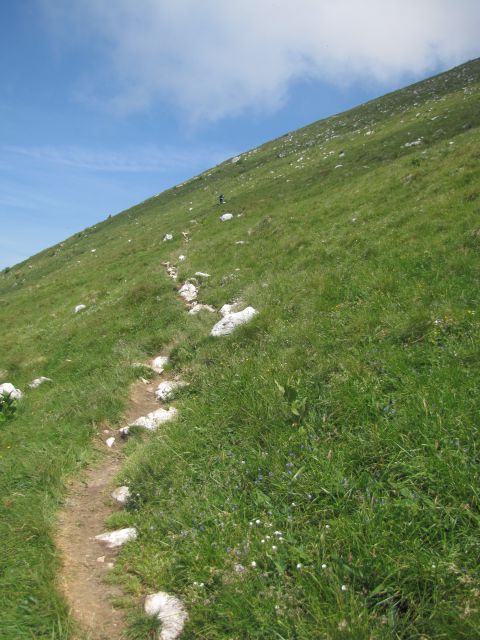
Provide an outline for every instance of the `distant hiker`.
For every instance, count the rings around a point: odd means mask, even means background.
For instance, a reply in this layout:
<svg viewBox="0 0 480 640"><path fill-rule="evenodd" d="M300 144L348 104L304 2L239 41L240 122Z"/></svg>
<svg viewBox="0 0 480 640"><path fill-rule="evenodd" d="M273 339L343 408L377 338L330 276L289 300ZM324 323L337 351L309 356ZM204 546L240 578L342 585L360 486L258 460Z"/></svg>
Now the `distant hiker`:
<svg viewBox="0 0 480 640"><path fill-rule="evenodd" d="M221 205L225 204L225 199L223 194L220 194L219 197L219 204Z"/></svg>

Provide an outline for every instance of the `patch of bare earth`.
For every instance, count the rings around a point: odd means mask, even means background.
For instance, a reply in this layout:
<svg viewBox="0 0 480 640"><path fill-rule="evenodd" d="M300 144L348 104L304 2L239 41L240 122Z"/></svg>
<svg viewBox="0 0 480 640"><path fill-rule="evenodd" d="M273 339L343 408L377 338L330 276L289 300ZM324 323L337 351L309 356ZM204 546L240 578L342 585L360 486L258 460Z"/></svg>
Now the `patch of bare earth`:
<svg viewBox="0 0 480 640"><path fill-rule="evenodd" d="M115 511L121 508L110 496L115 487L114 480L122 465L122 441L117 432L101 433L103 443L98 443L105 452L100 463L88 468L81 478L72 481L62 510L59 515L57 528L56 543L61 559L61 568L59 576L59 587L69 605L71 613L79 628L76 638L80 640L120 640L124 638L125 623L121 609L116 609L112 604L112 600L122 595L120 588L105 583L105 577L115 561L116 551L108 549L94 538L105 530L105 520ZM125 419L126 424L159 407L154 394L155 384L139 382L133 385L131 397ZM108 449L103 442L113 434L116 439L113 449Z"/></svg>

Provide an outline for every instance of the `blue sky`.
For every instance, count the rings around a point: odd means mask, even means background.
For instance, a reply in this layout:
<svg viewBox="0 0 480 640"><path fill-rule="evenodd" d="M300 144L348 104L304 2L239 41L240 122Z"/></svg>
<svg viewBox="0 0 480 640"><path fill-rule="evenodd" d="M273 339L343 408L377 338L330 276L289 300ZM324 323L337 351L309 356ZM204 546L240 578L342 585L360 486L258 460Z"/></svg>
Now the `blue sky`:
<svg viewBox="0 0 480 640"><path fill-rule="evenodd" d="M120 211L227 158L284 133L480 55L480 4L475 0L299 0L231 0L114 0L1 0L0 11L0 268L12 265L109 215Z"/></svg>

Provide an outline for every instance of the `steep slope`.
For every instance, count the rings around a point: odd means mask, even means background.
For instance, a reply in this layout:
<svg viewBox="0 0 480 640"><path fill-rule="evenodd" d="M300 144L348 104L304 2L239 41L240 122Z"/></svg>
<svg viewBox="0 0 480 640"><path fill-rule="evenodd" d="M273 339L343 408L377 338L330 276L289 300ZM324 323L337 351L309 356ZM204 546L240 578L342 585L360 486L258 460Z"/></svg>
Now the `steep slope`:
<svg viewBox="0 0 480 640"><path fill-rule="evenodd" d="M479 620L478 529L478 348L480 61L476 60L439 76L305 128L249 152L87 230L0 275L1 377L23 389L36 376L47 375L53 382L27 392L14 417L0 427L2 500L0 520L2 553L0 628L5 639L69 638L73 628L63 601L54 589L57 557L51 541L66 479L97 457L91 441L106 428L121 426L130 384L143 372L132 366L173 344L172 365L189 383L178 398L179 420L146 437L136 436L128 443L129 458L119 480L131 486L133 497L125 510L112 517L110 526L137 526L140 536L123 549L111 577L130 595L120 603L133 616L130 638L143 638L148 624L138 614L141 595L161 589L181 596L190 614L184 638L476 638ZM179 285L199 271L211 274L201 282L199 299L217 308L238 299L260 311L253 321L223 339L207 335L220 314L187 314L163 263L176 264ZM218 206L218 193L226 194L226 206ZM225 211L234 214L229 221L218 220Z"/></svg>

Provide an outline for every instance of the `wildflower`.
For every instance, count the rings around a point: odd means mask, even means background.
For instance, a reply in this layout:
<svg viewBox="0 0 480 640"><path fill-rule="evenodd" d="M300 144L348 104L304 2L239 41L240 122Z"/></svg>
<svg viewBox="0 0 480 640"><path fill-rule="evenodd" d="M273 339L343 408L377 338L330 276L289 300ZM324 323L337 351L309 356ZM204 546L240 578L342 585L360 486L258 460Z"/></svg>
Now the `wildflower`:
<svg viewBox="0 0 480 640"><path fill-rule="evenodd" d="M275 551L273 552L277 551L277 546L275 545L272 546L272 551Z"/></svg>
<svg viewBox="0 0 480 640"><path fill-rule="evenodd" d="M302 567L302 564L301 563L297 563L296 566L296 567L299 571Z"/></svg>
<svg viewBox="0 0 480 640"><path fill-rule="evenodd" d="M344 592L346 592L348 588L347 585L343 584L341 587L341 590Z"/></svg>
<svg viewBox="0 0 480 640"><path fill-rule="evenodd" d="M255 522L256 525L260 525L261 523L262 522L258 519L256 519Z"/></svg>
<svg viewBox="0 0 480 640"><path fill-rule="evenodd" d="M325 563L321 565L322 570L323 569L326 569L327 567L327 563L326 565Z"/></svg>
<svg viewBox="0 0 480 640"><path fill-rule="evenodd" d="M261 539L261 543L264 544L265 543L265 539Z"/></svg>
<svg viewBox="0 0 480 640"><path fill-rule="evenodd" d="M256 568L257 564L256 561L252 561L250 564L250 565L252 568Z"/></svg>

